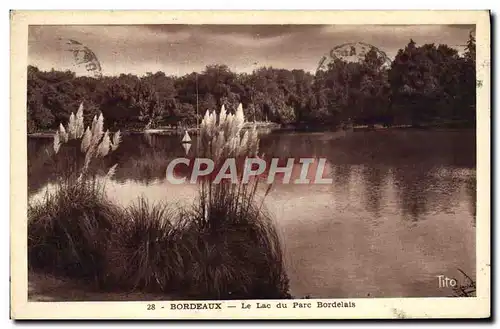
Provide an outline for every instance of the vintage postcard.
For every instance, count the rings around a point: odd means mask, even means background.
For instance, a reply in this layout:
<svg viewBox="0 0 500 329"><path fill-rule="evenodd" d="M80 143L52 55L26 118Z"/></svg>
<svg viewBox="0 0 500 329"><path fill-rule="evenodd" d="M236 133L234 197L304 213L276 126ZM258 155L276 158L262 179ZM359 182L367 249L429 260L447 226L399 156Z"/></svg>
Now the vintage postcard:
<svg viewBox="0 0 500 329"><path fill-rule="evenodd" d="M490 318L490 12L484 11L15 11L11 11L11 318L21 319L367 319Z"/></svg>

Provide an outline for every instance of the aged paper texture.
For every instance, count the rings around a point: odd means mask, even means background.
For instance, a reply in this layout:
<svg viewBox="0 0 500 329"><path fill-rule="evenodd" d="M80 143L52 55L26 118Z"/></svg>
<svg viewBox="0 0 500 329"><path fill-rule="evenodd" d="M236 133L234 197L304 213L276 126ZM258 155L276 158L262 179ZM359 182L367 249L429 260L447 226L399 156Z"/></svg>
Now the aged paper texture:
<svg viewBox="0 0 500 329"><path fill-rule="evenodd" d="M18 319L343 319L488 318L490 313L490 12L486 11L29 11L11 11L11 318Z"/></svg>

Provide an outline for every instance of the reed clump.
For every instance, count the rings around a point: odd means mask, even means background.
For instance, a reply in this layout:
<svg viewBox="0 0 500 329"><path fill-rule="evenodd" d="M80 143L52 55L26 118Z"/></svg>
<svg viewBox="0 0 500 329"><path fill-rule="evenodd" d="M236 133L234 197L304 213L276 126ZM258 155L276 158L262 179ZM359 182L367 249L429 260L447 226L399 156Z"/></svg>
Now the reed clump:
<svg viewBox="0 0 500 329"><path fill-rule="evenodd" d="M270 299L289 298L288 279L285 272L278 236L269 218L257 211L249 211L245 221L240 221L229 217L231 213L219 214L220 218L224 218L224 223L216 228L199 225L201 213L193 211L187 214L185 221L186 225L180 238L179 251L183 256L183 280L179 283L190 298L201 299Z"/></svg>
<svg viewBox="0 0 500 329"><path fill-rule="evenodd" d="M111 202L106 196L102 182L92 164L117 148L120 142L120 132L116 132L111 140L108 131L103 131L103 116L94 117L91 127L84 128L82 104L76 114L72 113L66 127L61 124L54 138L52 160L57 167L60 175L53 192L47 193L43 201L28 204L28 260L30 268L81 279L90 280L102 286L106 280L107 258L106 254L114 232L116 219L122 217L122 209ZM109 168L107 175L112 176L116 169L116 165Z"/></svg>
<svg viewBox="0 0 500 329"><path fill-rule="evenodd" d="M161 203L153 204L143 197L139 197L136 202L125 208L121 220L115 222L117 234L110 249L109 260L111 271L110 276L115 283L115 287L141 291L169 293L173 290L177 275L182 275L180 268L181 256L175 253L179 228L176 224L178 211L167 203Z"/></svg>
<svg viewBox="0 0 500 329"><path fill-rule="evenodd" d="M42 270L53 274L82 279L96 283L100 286L104 285L107 266L107 257L106 253L113 234L115 219L121 217L121 209L108 200L99 188L90 184L76 183L62 186L52 194L48 194L42 202L31 204L28 208L28 261L30 269Z"/></svg>
<svg viewBox="0 0 500 329"><path fill-rule="evenodd" d="M95 282L100 289L153 292L181 298L208 299L236 299L289 298L288 278L285 272L280 240L270 216L264 212L262 200L257 200L258 178L249 182L226 180L215 182L213 176L199 182L199 197L191 208L176 207L168 202L154 204L142 197L128 207L117 206L107 198L103 181L99 179L99 161L115 150L120 142L119 131L112 136L109 132L103 132L103 116L95 117L90 126L83 130L83 110L81 106L76 115L71 116L67 127L61 126L54 139L54 157L65 156L64 166L69 172L59 181L55 192L47 195L43 201L29 206L28 219L28 258L30 268L73 278L84 279ZM255 128L243 132L244 118L241 104L235 114L228 114L223 107L219 116L207 112L201 126L201 156L210 158L219 165L229 158L257 157L259 140ZM106 172L110 178L116 169L116 164Z"/></svg>
<svg viewBox="0 0 500 329"><path fill-rule="evenodd" d="M216 181L213 175L199 182L199 199L193 210L185 214L188 227L186 240L190 243L189 249L195 251L187 255L188 259L185 270L187 279L185 285L191 287L193 297L207 296L218 299L231 298L290 298L288 280L285 272L280 239L270 217L262 208L263 201L257 198L259 183L258 176L246 182L243 178L244 170L235 170L239 173L236 181L232 179ZM227 113L223 105L218 117L214 112L207 111L200 127L201 156L212 160L219 169L227 159L234 159L235 165L242 165L247 158L258 157L259 138L255 127L242 131L245 121L241 103L234 114ZM270 190L268 185L264 198Z"/></svg>

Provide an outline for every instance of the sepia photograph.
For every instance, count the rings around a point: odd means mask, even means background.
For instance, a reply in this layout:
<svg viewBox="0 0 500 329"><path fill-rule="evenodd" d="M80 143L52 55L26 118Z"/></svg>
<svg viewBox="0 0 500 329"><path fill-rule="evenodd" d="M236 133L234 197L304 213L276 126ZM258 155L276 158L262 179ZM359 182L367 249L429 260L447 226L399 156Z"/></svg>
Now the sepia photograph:
<svg viewBox="0 0 500 329"><path fill-rule="evenodd" d="M25 203L23 217L11 221L23 221L24 266L26 301L31 304L66 302L141 302L140 309L161 316L160 309L170 312L223 309L241 313L246 309L276 312L283 308L290 314L299 309L355 310L367 300L403 298L477 301L479 271L487 275L481 301L489 298L489 258L480 263L478 226L482 225L484 256L489 254L489 207L478 213L478 178L485 175L489 187L489 146L478 153L479 138L489 140L489 112L489 93L481 104L477 91L490 82L488 70L481 79L477 70L489 68L489 57L478 57L476 50L489 55L489 34L481 40L489 24L488 12L478 12L469 20L436 19L436 23L418 24L415 19L384 22L317 19L308 23L288 21L259 22L215 19L113 22L76 20L59 22L39 19L23 26L25 60L17 78L22 108L11 110L21 116L16 149L27 157L15 165L25 178L18 203ZM392 309L393 317L407 317L407 311ZM478 30L477 20L483 21L483 30ZM481 199L490 199L488 189Z"/></svg>

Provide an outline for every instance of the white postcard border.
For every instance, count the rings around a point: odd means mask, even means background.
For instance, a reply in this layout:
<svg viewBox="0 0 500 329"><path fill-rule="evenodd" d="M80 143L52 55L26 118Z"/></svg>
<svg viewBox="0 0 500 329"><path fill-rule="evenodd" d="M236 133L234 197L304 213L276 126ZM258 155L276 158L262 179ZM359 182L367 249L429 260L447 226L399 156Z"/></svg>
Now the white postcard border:
<svg viewBox="0 0 500 329"><path fill-rule="evenodd" d="M405 318L485 318L491 315L490 248L490 96L490 19L488 11L454 11L448 10L430 11L102 11L11 11L11 216L10 222L11 236L11 317L15 319L382 319ZM253 301L205 301L201 303L221 303L221 310L172 310L172 304L187 303L192 301L110 302L28 302L27 255L27 171L26 90L27 72L28 26L40 24L125 24L170 24L180 24L414 24L476 24L477 80L482 82L477 87L477 198L476 259L477 297L461 298L373 298L351 299L312 299ZM317 302L355 302L355 307L317 308ZM257 303L275 305L282 303L289 304L287 308L256 308ZM313 308L292 308L294 302L311 304ZM250 309L241 309L242 303L253 305ZM148 310L148 304L155 304L155 310Z"/></svg>

